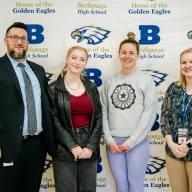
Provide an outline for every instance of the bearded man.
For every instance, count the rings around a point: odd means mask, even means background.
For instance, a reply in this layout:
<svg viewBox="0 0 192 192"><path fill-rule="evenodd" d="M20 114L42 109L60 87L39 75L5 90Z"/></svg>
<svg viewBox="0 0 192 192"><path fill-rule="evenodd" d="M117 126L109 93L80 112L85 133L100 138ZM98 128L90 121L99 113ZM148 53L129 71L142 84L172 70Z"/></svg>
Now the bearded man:
<svg viewBox="0 0 192 192"><path fill-rule="evenodd" d="M55 148L54 135L52 127L51 116L49 110L49 99L47 91L48 82L43 67L30 61L25 58L28 48L28 38L27 25L20 22L16 22L7 29L4 41L7 48L7 52L4 56L0 58L0 186L2 192L39 192L40 185L43 172L47 151L53 157L55 153Z"/></svg>

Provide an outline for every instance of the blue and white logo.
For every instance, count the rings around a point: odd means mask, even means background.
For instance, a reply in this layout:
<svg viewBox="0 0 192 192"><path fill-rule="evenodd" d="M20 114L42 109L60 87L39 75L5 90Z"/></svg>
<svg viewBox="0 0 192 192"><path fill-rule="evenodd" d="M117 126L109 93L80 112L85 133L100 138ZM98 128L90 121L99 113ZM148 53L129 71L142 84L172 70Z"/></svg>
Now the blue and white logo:
<svg viewBox="0 0 192 192"><path fill-rule="evenodd" d="M77 29L71 33L71 37L74 39L78 38L77 39L77 43L78 43L84 40L87 40L87 44L91 44L93 45L98 44L102 42L103 42L103 40L107 38L109 33L110 33L110 31L103 29L99 27L90 26L87 26Z"/></svg>
<svg viewBox="0 0 192 192"><path fill-rule="evenodd" d="M157 87L159 85L164 81L165 81L165 77L168 75L157 71L151 70L143 70L145 73L150 75L150 77L151 75L153 79Z"/></svg>
<svg viewBox="0 0 192 192"><path fill-rule="evenodd" d="M100 158L99 156L97 163L97 173L103 172L102 171L103 169L101 164L102 160L101 156Z"/></svg>
<svg viewBox="0 0 192 192"><path fill-rule="evenodd" d="M158 121L159 117L158 113L156 116L156 119L151 129L151 131L155 131L159 129L160 125Z"/></svg>
<svg viewBox="0 0 192 192"><path fill-rule="evenodd" d="M163 168L165 167L165 160L163 159L158 158L160 157L156 157L150 156L147 167L146 174L150 174L150 175L154 174L158 172Z"/></svg>

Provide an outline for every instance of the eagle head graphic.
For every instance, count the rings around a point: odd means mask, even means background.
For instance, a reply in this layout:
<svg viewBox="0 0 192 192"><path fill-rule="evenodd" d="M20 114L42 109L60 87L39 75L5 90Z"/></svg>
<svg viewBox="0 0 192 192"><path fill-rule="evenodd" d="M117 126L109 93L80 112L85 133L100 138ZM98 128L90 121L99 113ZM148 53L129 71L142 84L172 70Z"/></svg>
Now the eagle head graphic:
<svg viewBox="0 0 192 192"><path fill-rule="evenodd" d="M147 70L141 70L143 71L147 74L151 76L152 76L152 77L154 81L156 86L160 85L164 80L165 82L165 79L167 75L168 74L162 73L158 71L150 70L151 69Z"/></svg>
<svg viewBox="0 0 192 192"><path fill-rule="evenodd" d="M150 156L147 167L146 174L151 174L149 175L155 174L165 167L166 160L165 162L165 160L158 157Z"/></svg>
<svg viewBox="0 0 192 192"><path fill-rule="evenodd" d="M78 43L84 40L85 39L87 40L87 44L91 44L93 45L101 43L101 42L109 36L107 36L110 32L110 31L103 29L99 27L90 26L86 26L75 30L71 33L71 37L74 39L77 39L77 43Z"/></svg>

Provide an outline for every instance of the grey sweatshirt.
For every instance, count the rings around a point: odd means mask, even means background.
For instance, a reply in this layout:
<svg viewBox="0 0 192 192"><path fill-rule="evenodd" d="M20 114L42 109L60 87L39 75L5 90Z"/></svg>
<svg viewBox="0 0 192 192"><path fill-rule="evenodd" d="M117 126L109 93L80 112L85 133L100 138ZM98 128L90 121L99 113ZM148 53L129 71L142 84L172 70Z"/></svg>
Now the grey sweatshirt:
<svg viewBox="0 0 192 192"><path fill-rule="evenodd" d="M130 75L123 75L119 72L117 73L106 81L101 91L101 99L103 110L103 127L104 139L107 145L113 140L113 136L116 137L129 137L126 141L127 145L131 148L135 147L136 145L140 143L146 138L152 127L156 118L157 112L157 94L154 81L150 76L141 71L137 71Z"/></svg>

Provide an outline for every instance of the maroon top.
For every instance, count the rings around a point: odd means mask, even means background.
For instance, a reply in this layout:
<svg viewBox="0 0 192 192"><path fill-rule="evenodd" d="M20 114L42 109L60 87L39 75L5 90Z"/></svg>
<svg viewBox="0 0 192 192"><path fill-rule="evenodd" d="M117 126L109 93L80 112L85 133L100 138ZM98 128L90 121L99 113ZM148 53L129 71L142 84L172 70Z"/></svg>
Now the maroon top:
<svg viewBox="0 0 192 192"><path fill-rule="evenodd" d="M73 128L78 128L83 127L89 124L90 124L93 110L93 105L91 100L87 94L87 92L84 92L83 94L79 96L75 96L71 95L70 100L71 116Z"/></svg>

